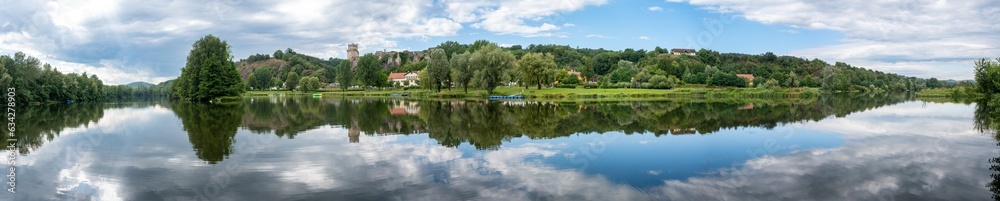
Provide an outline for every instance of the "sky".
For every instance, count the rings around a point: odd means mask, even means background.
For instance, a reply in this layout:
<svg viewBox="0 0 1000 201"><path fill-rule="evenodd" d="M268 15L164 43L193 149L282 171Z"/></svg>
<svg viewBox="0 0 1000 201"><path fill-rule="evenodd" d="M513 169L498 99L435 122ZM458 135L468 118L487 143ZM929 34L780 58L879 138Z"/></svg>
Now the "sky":
<svg viewBox="0 0 1000 201"><path fill-rule="evenodd" d="M533 0L486 1L480 0L393 0L373 1L339 0L328 1L298 0L271 1L267 0L81 1L73 0L35 1L0 0L0 49L0 54L10 55L19 51L51 64L62 72L95 74L109 84L124 84L136 81L157 83L178 77L193 42L208 34L216 35L230 43L235 61L253 54L270 54L290 47L297 52L324 58L346 58L347 43L358 43L361 54L382 50L424 50L448 40L466 44L482 38L503 45L553 44L606 49L703 48L726 52L757 54L768 52L810 59L819 58L831 63L840 61L857 66L915 77L964 80L973 78L973 62L978 59L1000 57L1000 0L833 0L829 1L789 0L651 0L644 1L576 0L549 1Z"/></svg>

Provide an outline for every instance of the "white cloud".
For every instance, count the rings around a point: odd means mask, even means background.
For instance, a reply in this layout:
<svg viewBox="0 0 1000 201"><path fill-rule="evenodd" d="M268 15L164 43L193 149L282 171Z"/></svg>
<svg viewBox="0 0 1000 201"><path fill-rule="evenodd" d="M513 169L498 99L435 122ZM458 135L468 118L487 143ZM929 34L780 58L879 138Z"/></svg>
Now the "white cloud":
<svg viewBox="0 0 1000 201"><path fill-rule="evenodd" d="M563 24L563 27L575 27L576 25L572 23L567 23Z"/></svg>
<svg viewBox="0 0 1000 201"><path fill-rule="evenodd" d="M637 37L637 39L644 40L655 40L655 38L651 38L647 36L641 36Z"/></svg>
<svg viewBox="0 0 1000 201"><path fill-rule="evenodd" d="M901 1L891 0L855 0L833 1L778 0L753 1L753 2L730 0L692 0L682 1L677 0L669 2L685 2L695 5L701 6L705 9L722 13L731 13L749 20L769 24L787 25L795 28L821 30L833 30L843 32L846 38L842 44L813 48L801 51L793 51L797 56L816 57L827 60L853 61L880 66L865 66L875 69L888 69L883 64L895 66L927 62L948 62L961 63L965 73L953 73L952 77L945 78L966 79L972 77L971 67L973 59L981 57L996 57L1000 52L1000 33L1000 26L995 19L1000 15L1000 2L989 0L974 0L957 2L914 0ZM911 75L927 77L935 76L937 67L931 66L923 66L916 65L915 69L930 67Z"/></svg>
<svg viewBox="0 0 1000 201"><path fill-rule="evenodd" d="M451 0L442 2L450 18L462 23L472 23L472 27L482 29L502 35L510 34L528 37L549 36L566 36L562 34L553 33L561 28L550 22L543 21L546 17L555 16L560 14L579 10L591 5L601 5L607 3L607 0L573 0L561 1L556 3L544 1L523 0L495 2L475 0Z"/></svg>
<svg viewBox="0 0 1000 201"><path fill-rule="evenodd" d="M648 7L647 10L652 11L662 11L663 9L662 7L656 6L651 6L653 7Z"/></svg>
<svg viewBox="0 0 1000 201"><path fill-rule="evenodd" d="M592 34L585 36L588 38L599 38L608 39L613 37L611 37L598 34Z"/></svg>
<svg viewBox="0 0 1000 201"><path fill-rule="evenodd" d="M89 2L69 1L40 2L36 1L11 2L0 9L0 49L0 53L23 52L55 65L62 72L86 72L97 75L110 84L122 84L134 81L155 82L178 76L191 43L207 34L213 34L228 41L233 48L234 57L238 59L250 54L269 53L279 49L292 48L298 52L321 57L344 57L346 44L354 42L360 44L361 51L400 49L395 40L455 35L463 26L456 20L435 16L433 1L428 0L416 1L397 0L372 2L364 1L313 1L303 0L254 2L250 1L214 1L209 3L188 0L184 1L146 1L142 2L112 1Z"/></svg>

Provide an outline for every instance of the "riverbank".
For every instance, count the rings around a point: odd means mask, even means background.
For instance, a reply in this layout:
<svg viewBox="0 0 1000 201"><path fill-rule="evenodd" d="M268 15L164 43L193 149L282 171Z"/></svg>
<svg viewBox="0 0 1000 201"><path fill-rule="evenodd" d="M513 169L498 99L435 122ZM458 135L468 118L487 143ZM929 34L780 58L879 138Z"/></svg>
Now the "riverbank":
<svg viewBox="0 0 1000 201"><path fill-rule="evenodd" d="M397 96L409 98L437 98L460 99L486 99L491 95L522 95L527 99L534 100L564 100L587 99L649 99L694 97L717 98L808 98L817 97L821 91L817 88L791 88L773 89L751 88L712 88L700 86L684 87L672 89L634 89L630 88L608 89L562 88L527 89L515 87L499 87L490 95L483 90L471 90L466 94L460 87L438 92L422 89L390 89L365 91L361 90L335 91L324 90L313 92L287 91L250 91L245 93L246 96L291 95L308 95L319 94L323 96L379 97L390 97Z"/></svg>

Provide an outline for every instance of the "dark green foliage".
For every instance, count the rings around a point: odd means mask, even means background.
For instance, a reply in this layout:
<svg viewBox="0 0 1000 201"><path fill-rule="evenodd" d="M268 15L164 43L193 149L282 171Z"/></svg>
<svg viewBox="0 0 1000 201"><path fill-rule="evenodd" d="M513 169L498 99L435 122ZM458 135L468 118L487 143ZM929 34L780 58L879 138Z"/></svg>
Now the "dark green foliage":
<svg viewBox="0 0 1000 201"><path fill-rule="evenodd" d="M738 77L735 73L726 73L719 71L712 75L711 79L711 83L708 85L719 86L727 86L742 87L746 87L747 83L746 79Z"/></svg>
<svg viewBox="0 0 1000 201"><path fill-rule="evenodd" d="M228 43L212 35L207 35L193 44L185 66L182 70L181 75L178 79L173 91L181 100L202 101L206 101L217 97L226 96L238 96L243 93L244 87L240 76L231 60L230 52L230 47Z"/></svg>
<svg viewBox="0 0 1000 201"><path fill-rule="evenodd" d="M272 83L273 77L273 69L266 67L262 68L258 68L254 70L250 76L247 81L249 86L256 90L264 90L269 88L275 84Z"/></svg>
<svg viewBox="0 0 1000 201"><path fill-rule="evenodd" d="M448 57L443 49L435 49L430 52L430 60L428 64L427 73L428 80L420 80L423 82L429 82L436 91L440 92L442 87L449 86L448 82L450 79L451 68L449 62Z"/></svg>
<svg viewBox="0 0 1000 201"><path fill-rule="evenodd" d="M986 58L983 58L975 62L975 80L981 93L988 95L992 95L1000 92L1000 58L997 58L996 61L992 61Z"/></svg>
<svg viewBox="0 0 1000 201"><path fill-rule="evenodd" d="M299 82L300 88L301 91L305 92L309 92L318 90L322 85L322 84L317 77L311 76L305 76L307 77L302 77Z"/></svg>
<svg viewBox="0 0 1000 201"><path fill-rule="evenodd" d="M346 91L349 87L353 85L354 81L353 77L354 73L351 72L351 63L346 60L342 60L337 66L337 81L341 89Z"/></svg>
<svg viewBox="0 0 1000 201"><path fill-rule="evenodd" d="M299 74L294 72L290 72L287 76L285 84L287 89L290 90L295 90L298 86L298 84L300 80Z"/></svg>
<svg viewBox="0 0 1000 201"><path fill-rule="evenodd" d="M365 87L380 87L386 83L387 79L383 78L383 77L387 76L382 72L382 68L378 60L374 54L369 53L364 55L359 58L356 69L356 79Z"/></svg>
<svg viewBox="0 0 1000 201"><path fill-rule="evenodd" d="M468 88L475 73L479 69L470 64L471 54L465 51L464 53L452 55L450 61L450 65L452 69L452 80L454 80L456 84L463 87L465 93L468 93Z"/></svg>
<svg viewBox="0 0 1000 201"><path fill-rule="evenodd" d="M492 93L495 88L501 84L504 74L509 70L513 69L515 62L514 54L502 50L494 44L491 43L483 46L480 50L475 52L471 57L470 62L473 65L483 68L477 71L476 76L478 81L478 85L483 89L487 90L488 93Z"/></svg>
<svg viewBox="0 0 1000 201"><path fill-rule="evenodd" d="M596 75L605 75L611 72L620 59L617 53L611 52L604 52L594 57L594 61L592 63L593 70Z"/></svg>

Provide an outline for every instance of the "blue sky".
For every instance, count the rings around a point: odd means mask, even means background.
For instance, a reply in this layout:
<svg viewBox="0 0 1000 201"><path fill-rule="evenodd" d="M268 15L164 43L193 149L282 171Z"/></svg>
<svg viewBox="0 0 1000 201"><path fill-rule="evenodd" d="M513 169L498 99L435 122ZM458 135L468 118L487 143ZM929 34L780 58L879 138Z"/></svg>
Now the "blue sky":
<svg viewBox="0 0 1000 201"><path fill-rule="evenodd" d="M405 0L365 1L340 0L328 1L294 0L134 1L23 1L1 0L4 6L0 10L0 53L5 54L21 51L51 63L63 72L96 74L108 83L121 84L137 81L158 82L177 77L193 42L206 34L214 34L228 41L236 58L288 48L324 58L344 58L347 43L359 43L362 52L381 50L422 50L450 40L468 43L478 39L486 39L503 45L554 44L606 49L705 48L726 52L757 54L767 52L806 58L819 58L829 62L842 61L853 65L912 76L951 79L971 79L972 61L980 57L1000 57L1000 2L989 0L950 1L942 0L846 0L817 2L805 0L682 0L651 1L575 0L545 1L523 0L499 1L469 0Z"/></svg>

